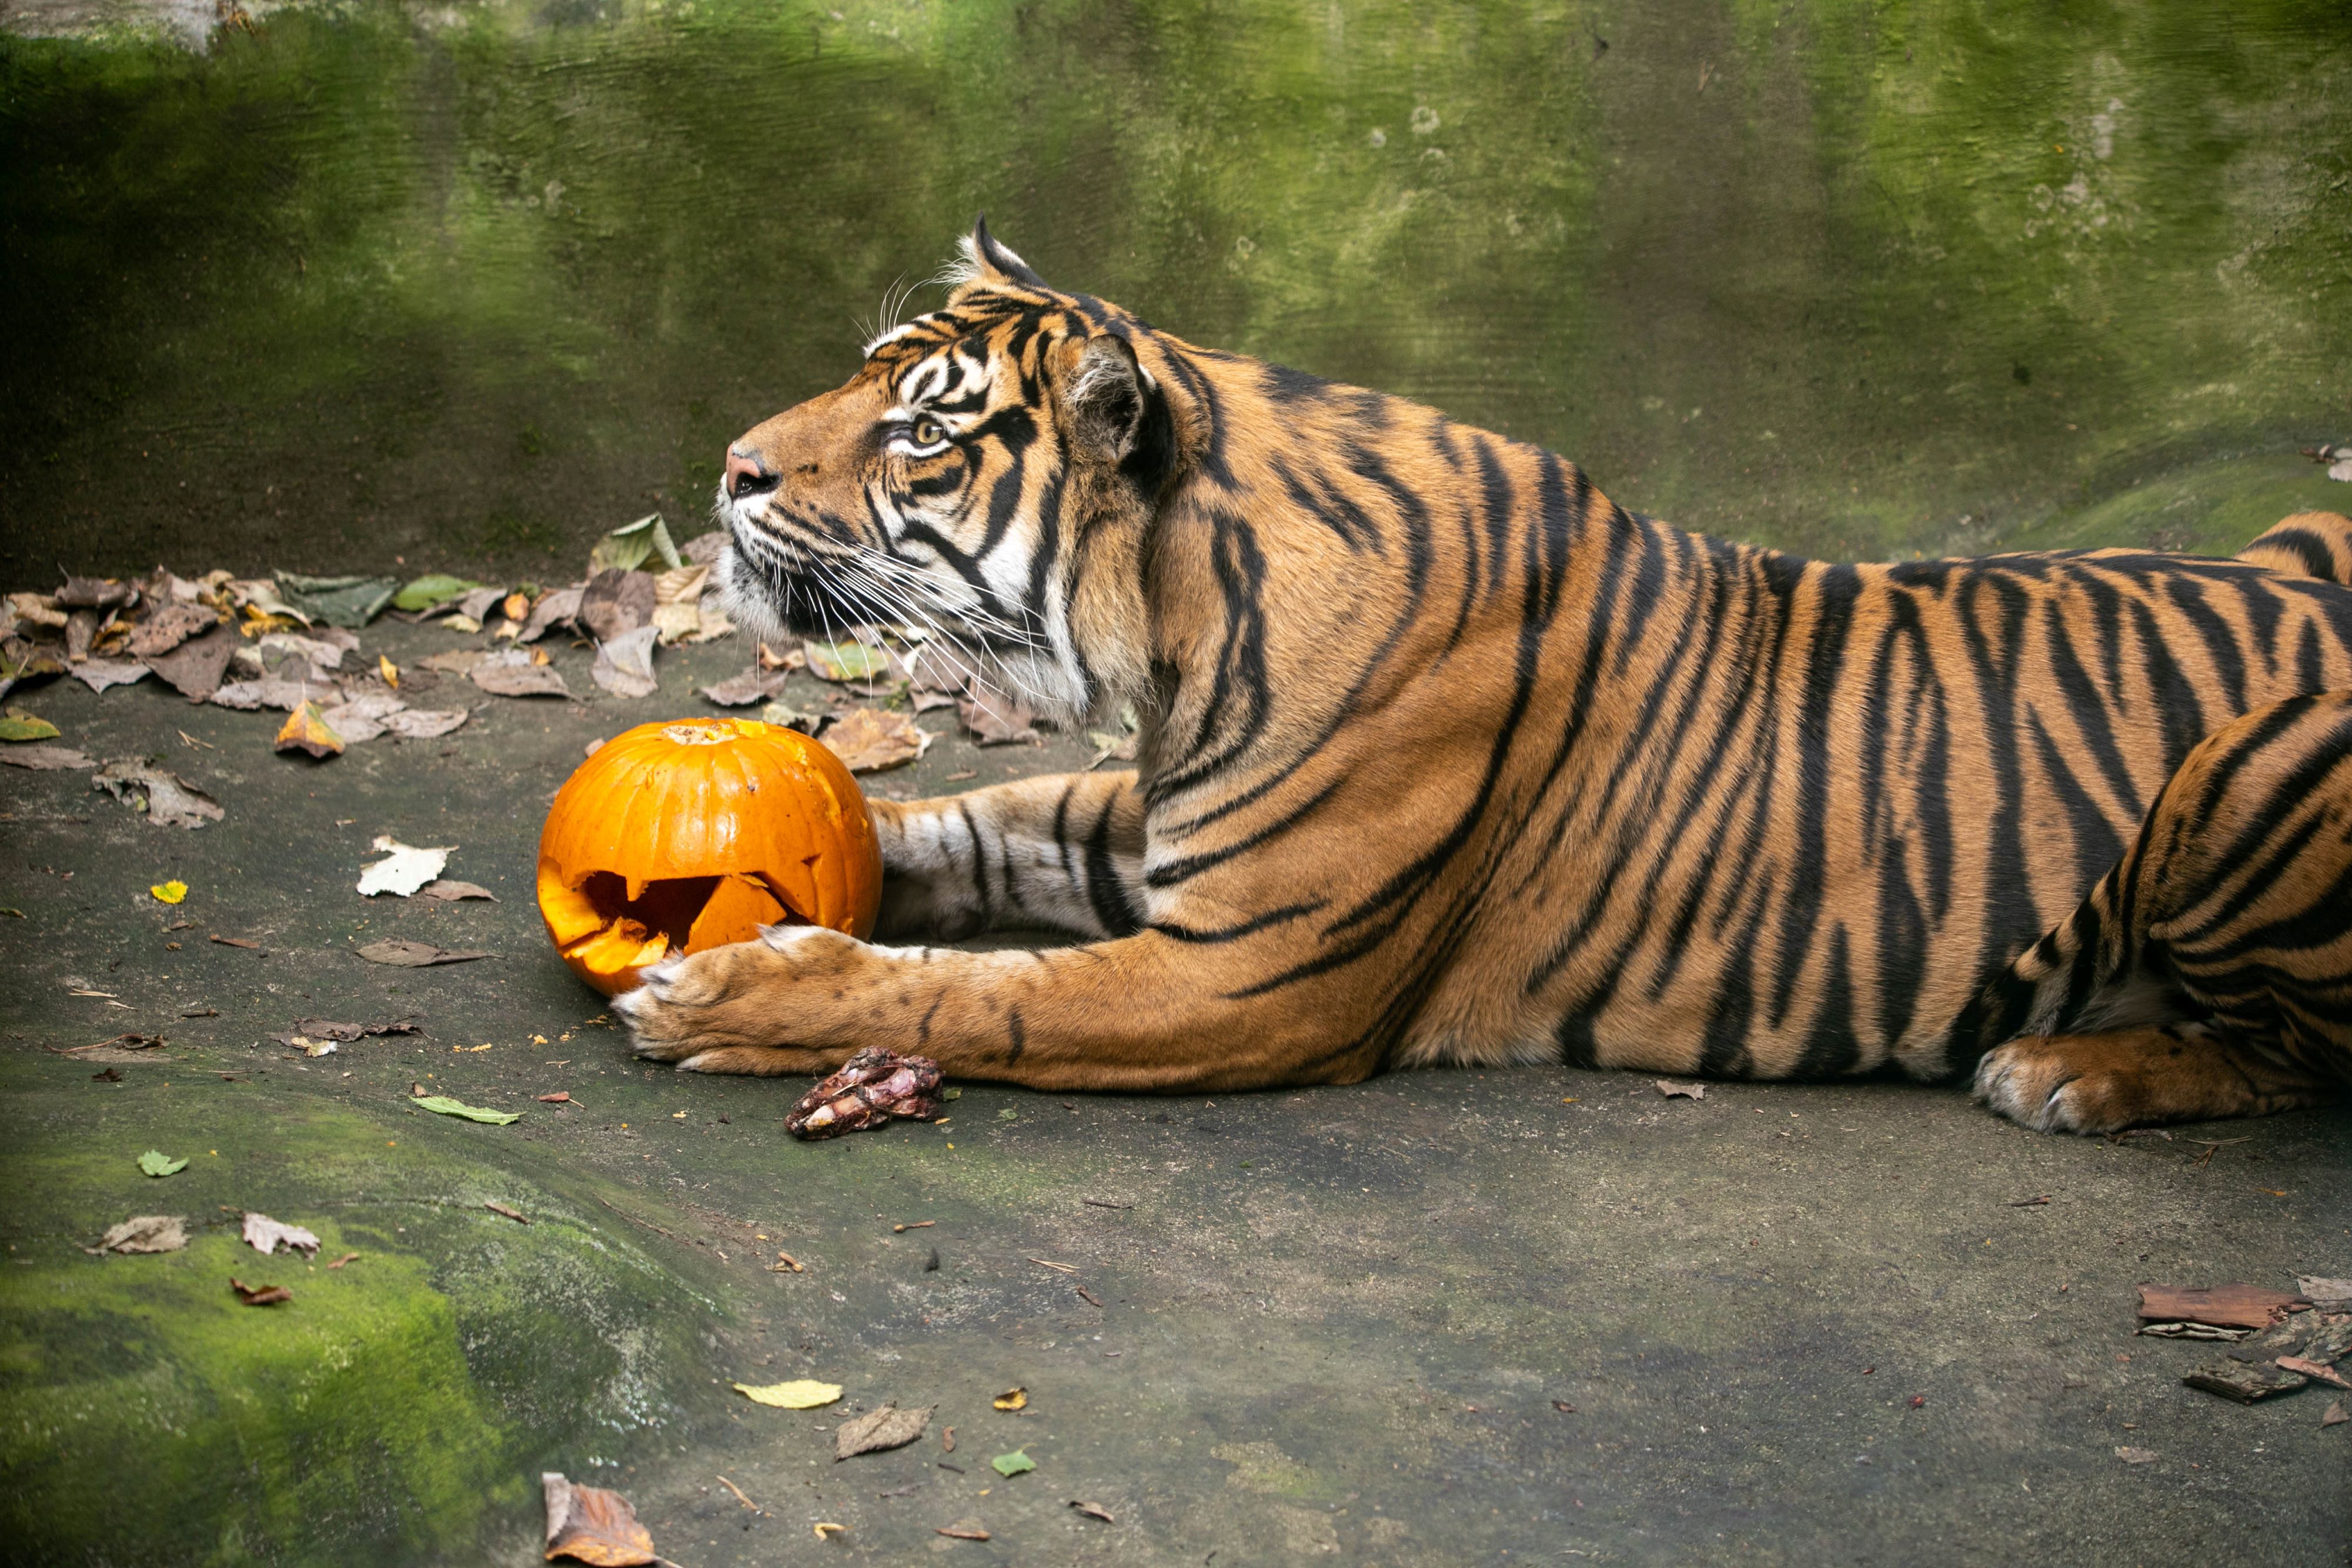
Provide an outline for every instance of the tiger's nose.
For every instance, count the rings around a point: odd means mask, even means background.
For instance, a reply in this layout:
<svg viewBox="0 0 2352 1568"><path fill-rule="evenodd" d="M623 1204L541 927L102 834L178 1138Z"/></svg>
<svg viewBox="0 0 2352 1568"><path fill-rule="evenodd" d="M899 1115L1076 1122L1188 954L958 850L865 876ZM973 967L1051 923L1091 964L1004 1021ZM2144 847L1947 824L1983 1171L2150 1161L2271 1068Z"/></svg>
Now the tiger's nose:
<svg viewBox="0 0 2352 1568"><path fill-rule="evenodd" d="M778 486L781 476L768 471L759 460L730 448L727 453L722 487L730 499L773 490Z"/></svg>

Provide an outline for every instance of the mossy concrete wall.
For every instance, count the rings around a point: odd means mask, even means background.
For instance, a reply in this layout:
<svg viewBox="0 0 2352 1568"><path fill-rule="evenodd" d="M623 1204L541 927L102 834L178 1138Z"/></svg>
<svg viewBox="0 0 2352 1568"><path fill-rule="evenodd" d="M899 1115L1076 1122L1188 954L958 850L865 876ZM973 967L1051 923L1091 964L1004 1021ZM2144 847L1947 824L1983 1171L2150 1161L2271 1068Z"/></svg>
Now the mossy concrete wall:
<svg viewBox="0 0 2352 1568"><path fill-rule="evenodd" d="M1709 530L1848 557L2071 539L2230 549L2284 509L2341 497L2293 448L2352 434L2352 37L2327 0L2026 4L1999 0L1593 0L1444 5L1040 0L644 0L258 5L219 26L212 7L138 0L8 0L0 41L0 577L143 566L569 565L586 533L656 507L688 522L706 509L722 444L760 417L843 378L887 289L927 276L978 208L1052 278L1117 298L1186 336L1399 392L1575 456L1626 504Z"/></svg>

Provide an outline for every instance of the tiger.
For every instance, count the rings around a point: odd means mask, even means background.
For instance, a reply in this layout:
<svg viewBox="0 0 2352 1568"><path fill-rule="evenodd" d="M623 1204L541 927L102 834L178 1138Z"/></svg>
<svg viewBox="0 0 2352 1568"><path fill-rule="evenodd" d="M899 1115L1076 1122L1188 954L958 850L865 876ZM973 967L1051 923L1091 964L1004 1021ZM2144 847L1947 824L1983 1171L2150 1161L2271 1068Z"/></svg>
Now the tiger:
<svg viewBox="0 0 2352 1568"><path fill-rule="evenodd" d="M717 569L732 618L765 637L899 622L986 665L994 683L1064 727L1133 720L1135 768L1014 780L929 800L870 800L886 879L872 940L803 923L656 965L618 1002L638 1056L701 1073L822 1074L869 1045L929 1056L948 1074L1058 1092L1209 1092L1357 1082L1390 1068L1550 1062L1723 1079L1835 1079L1876 1072L1956 1084L2026 1126L2087 1133L2322 1103L2351 1075L2352 520L2325 512L2292 517L2232 560L2116 549L1843 565L1685 532L1620 507L1570 461L1397 398L1186 341L1099 298L1056 290L980 220L962 243L943 306L877 336L847 382L758 424L729 447L716 511L729 541ZM1049 946L942 946L994 930L1053 933Z"/></svg>

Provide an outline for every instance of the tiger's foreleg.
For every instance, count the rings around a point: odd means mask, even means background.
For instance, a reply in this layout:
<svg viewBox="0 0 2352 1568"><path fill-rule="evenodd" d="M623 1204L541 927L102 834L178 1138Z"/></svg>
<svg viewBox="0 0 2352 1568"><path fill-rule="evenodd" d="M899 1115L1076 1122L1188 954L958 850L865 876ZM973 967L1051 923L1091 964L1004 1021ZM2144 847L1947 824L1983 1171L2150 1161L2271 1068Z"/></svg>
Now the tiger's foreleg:
<svg viewBox="0 0 2352 1568"><path fill-rule="evenodd" d="M1975 1094L1998 1112L2040 1130L2099 1133L2143 1123L2260 1114L2326 1101L2352 1076L2352 694L2293 699L2240 718L2194 747L2157 801L2133 847L2075 913L2017 961L1990 992L1989 1010L2020 1036L1986 1054L1977 1067Z"/></svg>
<svg viewBox="0 0 2352 1568"><path fill-rule="evenodd" d="M1359 1081L1379 1065L1377 1049L1355 1047L1378 1007L1364 987L1335 982L1272 998L1251 994L1248 982L1265 972L1227 947L1200 947L1151 929L1126 938L1064 949L990 951L877 946L819 926L777 926L760 938L668 961L647 971L644 984L614 999L631 1027L636 1054L688 1071L765 1074L826 1072L868 1045L931 1056L950 1076L1003 1080L1041 1089L1175 1092Z"/></svg>
<svg viewBox="0 0 2352 1568"><path fill-rule="evenodd" d="M906 803L870 800L886 873L877 937L932 936L950 941L987 929L1046 927L1092 938L1127 935L1141 925L1141 863L1145 841L1144 805L1132 771L1032 778L946 797Z"/></svg>

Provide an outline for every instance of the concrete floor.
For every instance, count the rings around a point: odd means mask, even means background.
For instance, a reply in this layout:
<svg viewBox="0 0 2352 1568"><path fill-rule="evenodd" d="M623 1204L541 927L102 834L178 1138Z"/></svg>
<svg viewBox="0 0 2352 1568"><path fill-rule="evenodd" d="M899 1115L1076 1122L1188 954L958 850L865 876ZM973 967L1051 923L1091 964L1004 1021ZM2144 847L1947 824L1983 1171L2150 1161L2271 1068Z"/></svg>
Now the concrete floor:
<svg viewBox="0 0 2352 1568"><path fill-rule="evenodd" d="M271 754L276 716L193 706L151 684L99 696L64 681L15 695L97 758L152 753L218 798L227 819L195 832L151 827L71 773L0 772L1 949L7 979L0 1460L12 1561L84 1563L537 1562L541 1469L625 1490L667 1556L687 1566L828 1561L1244 1564L1332 1557L1386 1565L1543 1562L2335 1563L2352 1561L2352 1425L2322 1430L2319 1391L2240 1408L2179 1384L2213 1347L2132 1337L2134 1288L2352 1273L2352 1124L2338 1111L2100 1142L2025 1134L1946 1092L1886 1083L1711 1086L1704 1102L1663 1099L1646 1080L1552 1069L1398 1075L1355 1087L1215 1099L1061 1098L973 1085L948 1121L803 1146L778 1124L802 1082L727 1082L647 1070L547 946L530 893L543 808L590 738L705 706L690 691L744 662L733 641L661 655L662 695L625 704L594 692L582 650L555 652L582 702L497 700L451 682L477 717L442 741L372 741L325 765ZM377 833L457 848L446 873L495 890L497 904L361 899L352 884ZM978 751L954 737L868 788L908 796L1076 763L1077 746ZM922 1443L836 1464L830 1427L884 1401L938 1407ZM368 1020L410 1012L425 1029L303 1060L268 1039L303 1015ZM201 1221L185 1253L98 1260L81 1249L121 1218L163 1211ZM420 971L372 967L348 948L387 934L496 952L493 960ZM318 1262L258 1258L234 1236L245 1207L320 1232ZM161 1060L121 1066L117 1084L52 1051L129 1031L166 1035ZM801 1414L754 1406L727 1386L805 1376L845 1385L841 1405ZM418 1113L412 1082L525 1115L499 1128ZM404 664L454 641L446 632L382 623L362 640ZM264 1312L235 1304L226 1277L292 1285L296 1301ZM150 1146L193 1162L161 1180L132 1164ZM1006 1481L988 1460L1018 1448L1037 1469ZM174 876L193 890L175 910L145 891ZM934 1533L964 1519L992 1532L984 1544ZM1029 1407L1000 1414L990 1397L1018 1385Z"/></svg>

